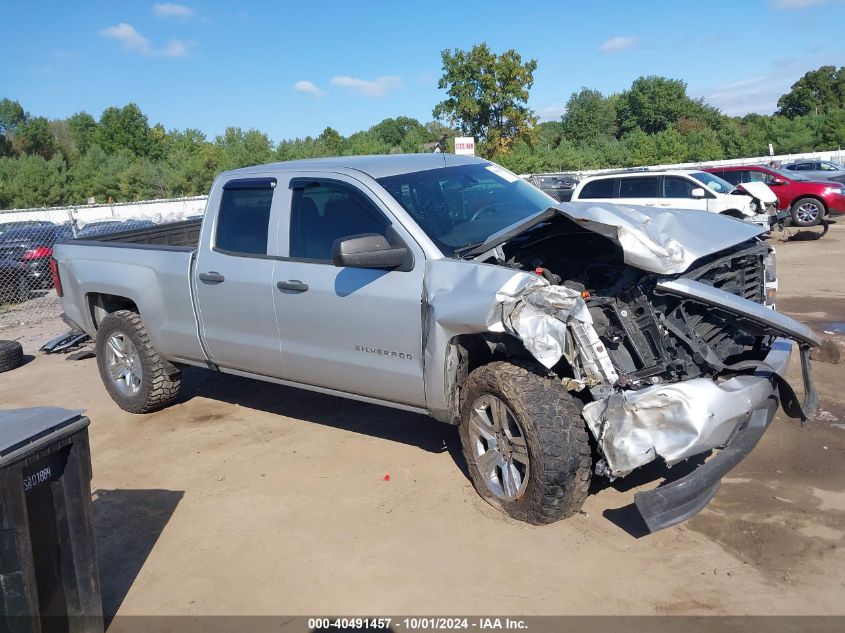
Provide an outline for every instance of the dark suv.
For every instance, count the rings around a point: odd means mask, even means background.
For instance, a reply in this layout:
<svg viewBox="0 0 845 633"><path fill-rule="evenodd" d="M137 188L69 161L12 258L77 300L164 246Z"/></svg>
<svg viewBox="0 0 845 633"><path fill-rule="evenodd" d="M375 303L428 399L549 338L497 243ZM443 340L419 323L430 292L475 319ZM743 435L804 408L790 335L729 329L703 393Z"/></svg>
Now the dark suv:
<svg viewBox="0 0 845 633"><path fill-rule="evenodd" d="M18 262L25 267L27 276L32 287L37 288L45 288L50 286L52 278L50 268L50 260L52 256L52 248L56 241L73 237L69 226L59 226L52 224L43 226L32 226L12 229L0 234L0 260L4 260Z"/></svg>

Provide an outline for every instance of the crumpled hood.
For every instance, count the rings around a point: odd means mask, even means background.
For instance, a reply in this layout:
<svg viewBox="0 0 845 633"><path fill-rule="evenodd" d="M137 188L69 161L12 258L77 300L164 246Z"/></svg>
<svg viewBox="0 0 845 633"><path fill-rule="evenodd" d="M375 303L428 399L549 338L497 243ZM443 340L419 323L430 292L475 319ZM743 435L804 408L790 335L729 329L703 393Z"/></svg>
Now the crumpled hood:
<svg viewBox="0 0 845 633"><path fill-rule="evenodd" d="M765 204L777 204L778 198L768 185L762 182L756 181L754 182L746 182L740 183L740 187L753 197L756 198Z"/></svg>
<svg viewBox="0 0 845 633"><path fill-rule="evenodd" d="M659 209L651 207L592 202L563 202L555 208L563 215L590 230L610 239L621 246L625 263L647 271L662 274L677 274L686 271L694 261L750 239L764 232L762 227L710 212L691 210Z"/></svg>

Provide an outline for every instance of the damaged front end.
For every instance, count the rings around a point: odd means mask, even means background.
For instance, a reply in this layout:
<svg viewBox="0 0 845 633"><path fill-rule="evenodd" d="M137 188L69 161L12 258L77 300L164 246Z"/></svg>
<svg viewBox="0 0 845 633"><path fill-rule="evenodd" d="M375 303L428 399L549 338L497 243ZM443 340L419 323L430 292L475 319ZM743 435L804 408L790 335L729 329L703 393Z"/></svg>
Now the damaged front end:
<svg viewBox="0 0 845 633"><path fill-rule="evenodd" d="M713 449L723 448L717 456L680 481L637 496L638 507L652 531L669 526L697 513L713 497L722 476L753 448L782 402L792 415L809 416L816 405L809 364L809 348L819 342L809 328L773 310L776 285L771 248L756 238L757 229L738 235L745 228L731 219L603 205L564 205L531 224L488 241L474 261L496 266L476 267L514 273L500 288L494 305L483 315L486 331L510 334L570 390L590 393L582 413L602 455L595 471L614 479L660 457L669 465ZM806 399L802 407L783 378L794 340L800 345ZM436 314L446 302L429 296L432 327L449 329Z"/></svg>

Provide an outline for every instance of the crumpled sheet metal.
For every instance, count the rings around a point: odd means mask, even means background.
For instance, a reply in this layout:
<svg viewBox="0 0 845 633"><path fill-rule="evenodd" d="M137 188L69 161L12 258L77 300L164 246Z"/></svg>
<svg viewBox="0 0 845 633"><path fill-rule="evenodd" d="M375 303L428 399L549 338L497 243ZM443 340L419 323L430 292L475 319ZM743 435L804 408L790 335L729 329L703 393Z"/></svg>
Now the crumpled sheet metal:
<svg viewBox="0 0 845 633"><path fill-rule="evenodd" d="M756 198L766 205L775 204L779 201L776 195L766 183L756 181L740 183L741 187L747 191L752 197Z"/></svg>
<svg viewBox="0 0 845 633"><path fill-rule="evenodd" d="M613 476L624 476L632 470L654 460L659 455L670 465L696 454L724 445L739 424L771 396L773 389L771 379L764 371L751 375L736 376L722 383L705 378L654 386L637 391L625 391L585 405L583 414L604 455ZM791 342L779 338L765 361L779 373L785 369L791 350Z"/></svg>
<svg viewBox="0 0 845 633"><path fill-rule="evenodd" d="M567 287L550 285L538 277L538 283L526 288L518 295L499 294L496 299L501 302L502 313L501 320L506 330L521 340L523 344L541 364L548 368L554 367L563 356L573 366L577 353L576 344L573 337L569 335L567 324L570 318L585 323L592 324L592 318L580 293Z"/></svg>
<svg viewBox="0 0 845 633"><path fill-rule="evenodd" d="M568 320L573 319L592 328L592 319L579 292L565 287L550 285L548 281L536 274L470 261L442 259L427 261L423 297L424 364L427 403L430 411L438 418L445 416L451 404L447 400L448 367L443 371L443 363L450 340L456 335L486 332L509 333L519 338L530 353L546 367L552 367L564 356L571 362L575 357L577 345L569 334Z"/></svg>
<svg viewBox="0 0 845 633"><path fill-rule="evenodd" d="M762 233L764 228L748 223L739 223L733 218L706 211L667 209L658 209L640 206L585 202L559 203L557 208L562 214L588 229L610 239L622 247L624 261L628 264L650 272L665 274L675 274L685 272L695 260L752 238Z"/></svg>

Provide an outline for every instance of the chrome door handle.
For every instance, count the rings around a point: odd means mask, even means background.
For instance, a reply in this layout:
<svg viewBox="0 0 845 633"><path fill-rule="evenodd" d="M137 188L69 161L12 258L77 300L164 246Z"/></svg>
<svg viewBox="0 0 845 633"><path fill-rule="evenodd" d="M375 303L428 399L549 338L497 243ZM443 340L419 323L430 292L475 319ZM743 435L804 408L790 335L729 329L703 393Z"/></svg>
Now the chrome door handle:
<svg viewBox="0 0 845 633"><path fill-rule="evenodd" d="M277 288L282 291L285 292L299 293L307 291L309 287L308 285L298 280L289 280L287 281L281 281L277 282Z"/></svg>
<svg viewBox="0 0 845 633"><path fill-rule="evenodd" d="M216 284L221 283L225 280L224 276L214 271L212 271L205 273L200 273L198 277L201 282L211 284Z"/></svg>

